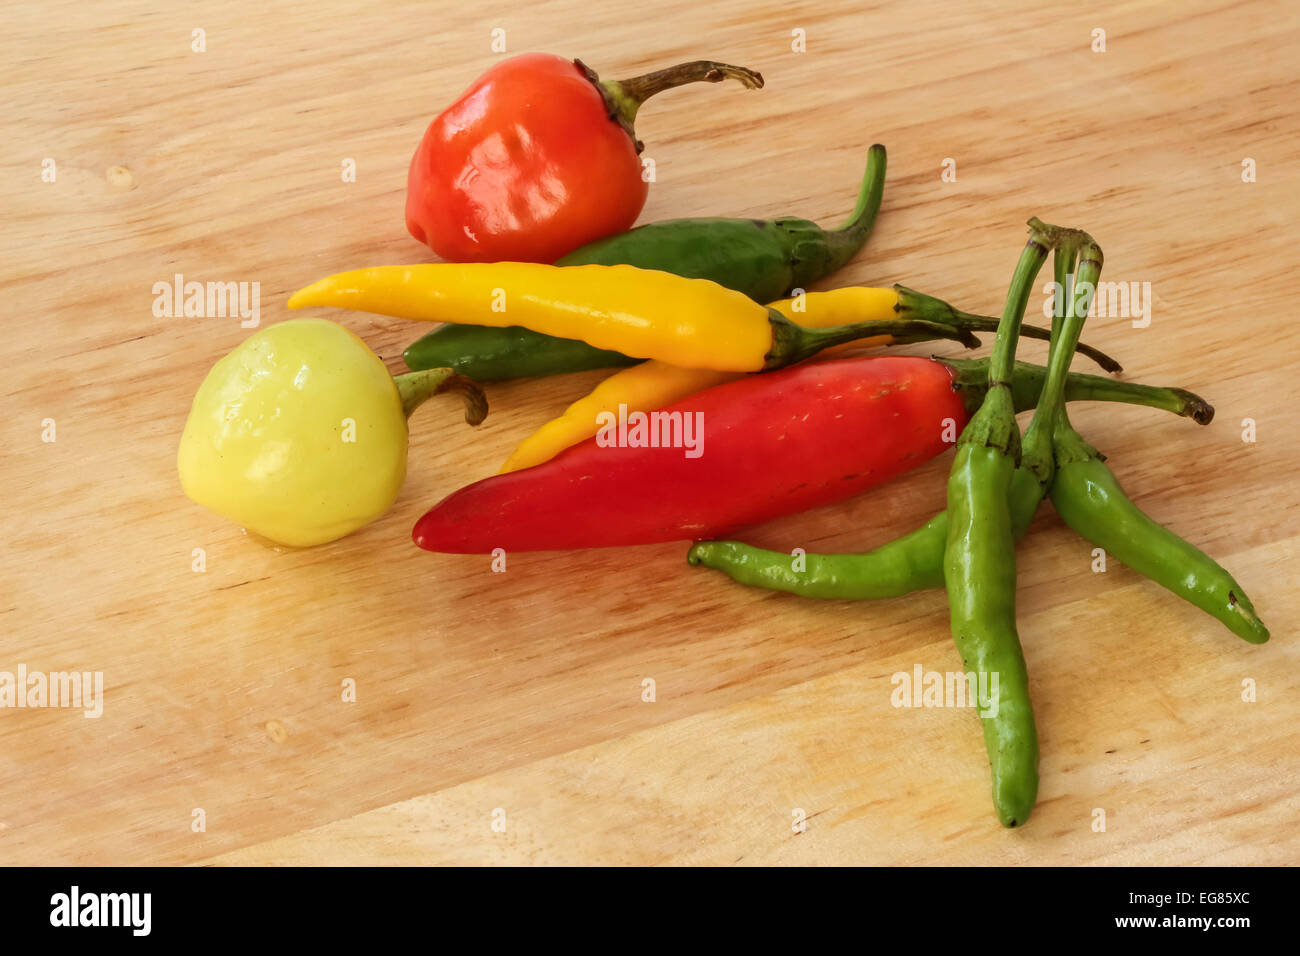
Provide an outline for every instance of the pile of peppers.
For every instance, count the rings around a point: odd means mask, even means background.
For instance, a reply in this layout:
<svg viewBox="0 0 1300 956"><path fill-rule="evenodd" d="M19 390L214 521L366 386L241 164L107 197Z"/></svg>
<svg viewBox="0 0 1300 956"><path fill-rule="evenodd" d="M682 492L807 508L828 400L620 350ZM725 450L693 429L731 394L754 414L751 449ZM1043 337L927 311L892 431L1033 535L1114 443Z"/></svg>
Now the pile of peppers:
<svg viewBox="0 0 1300 956"><path fill-rule="evenodd" d="M716 570L745 585L824 599L871 600L942 587L948 595L952 636L972 686L996 688L996 701L979 701L997 817L1008 828L1026 823L1038 793L1038 742L1016 622L1015 548L1045 497L1075 532L1256 644L1269 637L1242 587L1211 558L1147 517L1126 497L1101 455L1069 425L1067 402L1102 401L1144 405L1208 424L1214 408L1189 391L1070 371L1076 352L1114 373L1120 364L1079 340L1104 262L1100 246L1087 232L1032 220L1000 317L976 315L903 285L806 291L853 259L868 240L881 205L886 169L885 147L871 146L856 204L843 224L830 230L804 219L678 219L631 228L647 196L633 124L640 103L682 82L734 80L759 89L763 78L752 70L703 59L621 82L602 81L583 63L531 53L501 62L431 123L410 165L407 229L446 261L340 271L293 293L288 308L329 307L441 323L405 349L408 372L393 379L359 337L323 318L283 322L256 333L216 364L197 392L177 464L186 494L272 543L301 548L338 539L384 514L397 498L406 470L407 417L426 398L451 389L462 396L471 425L488 413L482 383L605 368L616 370L595 389L521 441L496 473L465 484L419 517L411 536L421 549L463 554L607 547L689 539L688 564ZM955 447L943 511L907 535L862 554L789 554L752 547L732 537L746 527L860 494ZM992 355L975 360L861 355L864 348L949 340L979 346L978 332L994 334ZM1032 284L1050 255L1061 299L1050 329L1023 324ZM1046 367L1015 360L1021 336L1050 341ZM1015 415L1035 411L1022 437Z"/></svg>

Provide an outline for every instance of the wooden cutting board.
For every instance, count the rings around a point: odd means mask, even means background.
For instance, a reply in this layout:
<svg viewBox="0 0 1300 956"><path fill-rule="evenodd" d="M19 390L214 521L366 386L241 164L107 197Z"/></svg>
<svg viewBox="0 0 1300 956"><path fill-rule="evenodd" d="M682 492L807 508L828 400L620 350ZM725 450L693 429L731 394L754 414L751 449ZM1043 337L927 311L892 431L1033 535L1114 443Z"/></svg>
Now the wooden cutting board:
<svg viewBox="0 0 1300 956"><path fill-rule="evenodd" d="M0 670L103 672L103 716L53 708L0 710L0 863L1290 863L1300 848L1300 656L1292 623L1299 613L1294 284L1300 197L1296 6L1279 1L1013 5L849 2L591 3L226 4L158 10L139 3L9 5L4 14L4 302ZM1084 337L1122 358L1129 378L1196 389L1219 409L1207 429L1151 410L1090 406L1073 415L1144 509L1220 559L1249 589L1274 638L1256 648L1115 562L1095 574L1091 549L1045 507L1020 552L1020 621L1043 745L1041 797L1029 826L1009 833L995 823L978 720L965 709L892 707L892 674L956 669L941 592L867 605L758 593L684 564L685 545L509 556L506 574L483 558L423 554L408 541L413 519L451 489L492 472L517 440L597 383L600 372L489 387L489 421L469 430L451 400L434 402L415 417L409 480L390 515L335 545L290 554L268 550L180 494L173 457L193 392L211 364L248 334L236 318L155 317L153 285L173 280L260 282L261 325L283 320L288 292L330 271L429 258L402 228L406 164L428 120L493 62L496 29L510 52L554 50L617 78L703 55L761 69L766 90L700 86L664 93L638 120L658 175L643 217L793 214L835 223L850 209L868 145L889 146L889 176L876 236L835 284L907 283L975 311L998 312L1030 215L1089 228L1106 248L1107 279L1150 284L1150 325L1100 316ZM861 550L911 528L942 505L947 456L872 494L753 530L750 541L782 549ZM335 312L394 367L418 329L399 320Z"/></svg>

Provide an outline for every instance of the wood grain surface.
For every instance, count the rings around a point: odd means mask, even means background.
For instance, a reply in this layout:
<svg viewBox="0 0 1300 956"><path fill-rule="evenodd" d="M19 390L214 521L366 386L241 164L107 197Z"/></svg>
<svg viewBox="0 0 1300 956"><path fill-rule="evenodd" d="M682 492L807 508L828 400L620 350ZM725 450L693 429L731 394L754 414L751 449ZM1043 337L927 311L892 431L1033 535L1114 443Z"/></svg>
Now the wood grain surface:
<svg viewBox="0 0 1300 956"><path fill-rule="evenodd" d="M687 2L140 4L7 4L3 14L4 334L0 671L102 671L103 716L66 709L0 709L0 863L510 863L725 864L846 863L1294 863L1300 855L1300 655L1297 651L1297 345L1293 304L1300 196L1296 5L1276 0L1046 4ZM698 86L662 94L637 121L658 174L641 221L693 215L844 217L869 144L889 146L889 175L877 234L833 284L907 283L975 311L998 312L1030 215L1088 228L1106 248L1106 279L1151 283L1151 325L1099 316L1084 337L1122 358L1129 378L1196 389L1219 409L1207 429L1152 410L1089 405L1073 414L1143 508L1220 559L1249 589L1274 638L1256 648L1115 562L1094 574L1091 550L1045 506L1020 551L1020 619L1044 754L1040 800L1028 827L1005 832L992 814L979 722L965 709L892 707L892 673L957 668L941 592L867 605L758 593L684 564L685 545L509 556L507 573L491 574L488 558L427 555L409 543L413 519L452 488L490 473L522 436L599 381L600 372L491 386L488 423L469 430L451 400L433 402L413 419L410 478L390 515L334 545L288 554L265 548L181 495L173 459L193 392L212 363L249 334L236 317L155 317L153 283L172 280L260 282L262 326L284 319L287 293L333 270L430 258L402 227L406 166L426 123L494 61L492 30L504 28L509 54L539 49L580 57L610 78L704 56L761 69L765 90ZM869 495L752 530L755 544L855 551L906 531L942 505L947 456ZM333 312L396 368L416 329L399 320Z"/></svg>

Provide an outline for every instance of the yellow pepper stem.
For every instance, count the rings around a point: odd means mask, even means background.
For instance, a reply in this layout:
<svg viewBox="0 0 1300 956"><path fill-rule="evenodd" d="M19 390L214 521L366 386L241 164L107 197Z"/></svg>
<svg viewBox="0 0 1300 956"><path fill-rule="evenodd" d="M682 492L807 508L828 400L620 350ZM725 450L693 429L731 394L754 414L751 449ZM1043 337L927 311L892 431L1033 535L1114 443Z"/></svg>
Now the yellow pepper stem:
<svg viewBox="0 0 1300 956"><path fill-rule="evenodd" d="M806 359L826 348L859 339L884 335L890 336L896 344L943 339L955 340L970 348L979 347L979 340L967 327L912 319L891 321L871 320L815 329L796 324L774 309L769 309L769 320L772 330L772 347L765 359L764 369L781 368Z"/></svg>
<svg viewBox="0 0 1300 956"><path fill-rule="evenodd" d="M996 331L1000 320L987 316L976 315L957 309L945 301L909 288L897 283L893 288L898 297L895 311L899 318L910 318L955 325L975 331ZM1107 372L1117 373L1123 370L1119 362L1105 353L1085 343L1076 343L1075 351L1091 359ZM1020 333L1022 337L1046 341L1050 339L1050 330L1032 325L1023 324Z"/></svg>
<svg viewBox="0 0 1300 956"><path fill-rule="evenodd" d="M465 419L468 424L478 426L485 418L488 411L487 399L479 385L472 380L457 373L452 368L437 368L405 373L394 378L405 414L408 418L425 401L434 395L445 392L458 392L465 403Z"/></svg>

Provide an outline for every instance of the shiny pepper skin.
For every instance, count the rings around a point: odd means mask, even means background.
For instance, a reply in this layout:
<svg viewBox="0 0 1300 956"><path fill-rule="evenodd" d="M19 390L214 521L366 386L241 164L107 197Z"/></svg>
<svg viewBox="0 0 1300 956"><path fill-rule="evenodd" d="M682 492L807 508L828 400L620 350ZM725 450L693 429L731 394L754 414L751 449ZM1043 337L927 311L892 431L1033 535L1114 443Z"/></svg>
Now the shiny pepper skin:
<svg viewBox="0 0 1300 956"><path fill-rule="evenodd" d="M686 457L683 447L607 447L595 436L568 448L546 463L481 480L451 494L422 517L412 533L417 545L433 552L487 554L499 547L509 552L619 546L718 536L736 529L850 497L917 466L946 450L945 421L966 422L965 398L954 389L953 371L947 364L916 357L877 357L833 363L808 363L727 383L687 397L662 411L702 423L700 457Z"/></svg>
<svg viewBox="0 0 1300 956"><path fill-rule="evenodd" d="M334 323L317 319L285 321L258 331L217 362L199 387L180 444L177 467L185 493L198 503L272 542L301 548L340 538L384 513L395 499L405 477L408 433L402 398L382 361L353 333Z"/></svg>
<svg viewBox="0 0 1300 956"><path fill-rule="evenodd" d="M549 262L590 241L631 227L649 195L634 140L609 117L601 93L570 59L534 52L506 60L489 69L451 106L431 122L413 158L409 172L406 217L407 230L445 260L466 262L515 261Z"/></svg>
<svg viewBox="0 0 1300 956"><path fill-rule="evenodd" d="M405 215L408 232L444 259L456 262L551 262L592 241L630 228L649 195L633 127L637 109L651 95L686 83L735 79L751 89L763 85L759 73L713 61L693 61L623 81L602 81L582 63L550 54L530 53L507 59L490 68L429 125L410 164Z"/></svg>

